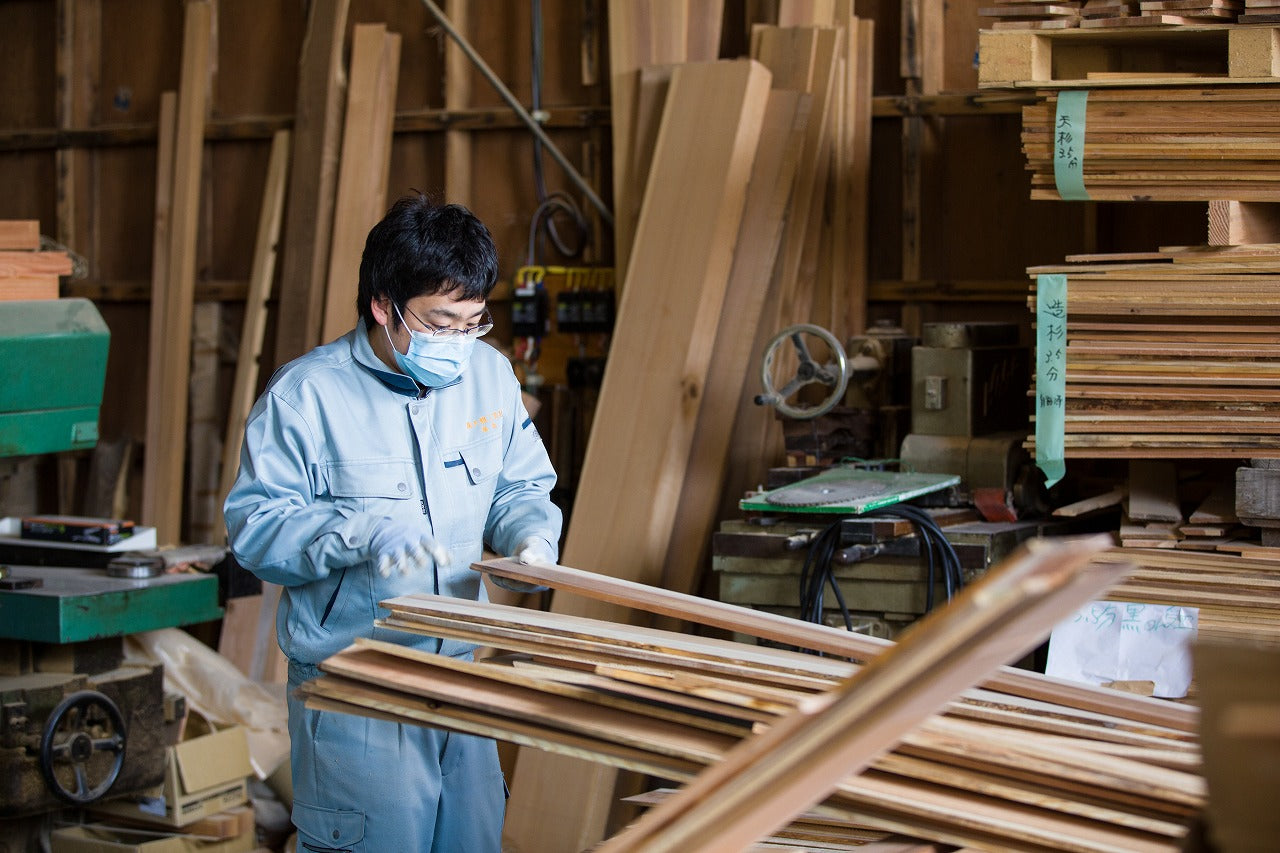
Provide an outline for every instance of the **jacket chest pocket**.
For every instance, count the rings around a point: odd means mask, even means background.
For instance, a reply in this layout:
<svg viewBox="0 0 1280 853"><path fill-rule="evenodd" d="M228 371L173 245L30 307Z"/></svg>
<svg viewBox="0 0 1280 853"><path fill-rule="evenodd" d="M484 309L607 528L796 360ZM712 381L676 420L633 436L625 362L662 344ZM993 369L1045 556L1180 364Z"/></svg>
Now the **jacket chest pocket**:
<svg viewBox="0 0 1280 853"><path fill-rule="evenodd" d="M329 495L336 504L361 512L369 512L389 516L401 515L413 508L414 504L410 499L415 497L414 469L409 459L380 459L376 460L344 460L325 464L324 477Z"/></svg>
<svg viewBox="0 0 1280 853"><path fill-rule="evenodd" d="M501 441L495 438L443 452L443 467L442 488L435 491L436 503L445 508L450 517L448 537L451 545L464 545L481 539L502 465Z"/></svg>

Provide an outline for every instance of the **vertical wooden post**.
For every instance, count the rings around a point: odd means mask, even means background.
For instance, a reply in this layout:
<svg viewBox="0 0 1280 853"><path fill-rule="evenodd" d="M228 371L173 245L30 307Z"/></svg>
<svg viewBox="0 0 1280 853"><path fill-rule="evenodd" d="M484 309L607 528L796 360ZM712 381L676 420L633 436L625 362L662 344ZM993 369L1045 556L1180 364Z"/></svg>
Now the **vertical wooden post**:
<svg viewBox="0 0 1280 853"><path fill-rule="evenodd" d="M100 79L101 0L58 0L57 13L56 79L57 93L57 122L59 129L87 128L95 124L98 118L95 108ZM57 212L56 235L59 242L85 257L92 271L98 256L94 209L96 198L96 166L91 150L77 148L59 148L55 153Z"/></svg>
<svg viewBox="0 0 1280 853"><path fill-rule="evenodd" d="M450 129L445 132L445 179L446 201L470 207L473 205L472 192L472 142L470 131ZM445 106L447 111L464 110L470 105L471 97L472 69L466 55L453 39L446 38L445 51ZM469 22L469 3L464 0L446 0L445 12L459 33L467 35Z"/></svg>
<svg viewBox="0 0 1280 853"><path fill-rule="evenodd" d="M353 31L347 103L345 112L341 159L339 167L320 343L331 341L351 330L357 321L356 301L360 262L367 234L385 212L400 55L401 35L387 32L384 24L357 24Z"/></svg>
<svg viewBox="0 0 1280 853"><path fill-rule="evenodd" d="M903 117L902 138L902 281L920 281L922 274L922 204L925 167L933 161L937 143L936 126L918 114ZM905 78L907 99L922 95L935 94L941 89L943 50L942 4L920 0L904 0L901 7L902 14L900 73ZM903 325L909 333L919 334L922 318L917 305L903 307Z"/></svg>
<svg viewBox="0 0 1280 853"><path fill-rule="evenodd" d="M180 93L177 104L176 132L174 145L172 213L168 238L167 277L158 283L164 294L153 293L151 336L152 358L148 381L147 422L143 498L143 521L155 525L159 544L179 543L181 535L192 321L203 148L213 6L206 0L190 0L186 6Z"/></svg>
<svg viewBox="0 0 1280 853"><path fill-rule="evenodd" d="M277 367L309 351L319 343L334 210L345 90L343 55L349 0L312 0L299 65L298 93L293 132L292 179L290 183L276 331L275 363Z"/></svg>

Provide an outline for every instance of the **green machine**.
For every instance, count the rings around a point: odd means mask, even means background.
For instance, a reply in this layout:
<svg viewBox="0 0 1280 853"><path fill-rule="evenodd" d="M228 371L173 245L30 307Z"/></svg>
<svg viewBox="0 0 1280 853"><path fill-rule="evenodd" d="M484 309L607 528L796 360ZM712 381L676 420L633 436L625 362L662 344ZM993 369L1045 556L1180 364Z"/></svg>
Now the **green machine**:
<svg viewBox="0 0 1280 853"><path fill-rule="evenodd" d="M0 850L24 849L10 842L28 838L27 849L47 849L36 844L60 809L83 807L100 799L146 790L163 780L166 747L176 741L183 701L163 691L163 666L126 659L124 641L128 634L219 619L219 578L205 573L166 573L152 533L148 541L138 534L113 546L24 538L18 518L0 518ZM31 456L92 448L98 443L110 334L94 304L83 298L0 302L0 457Z"/></svg>
<svg viewBox="0 0 1280 853"><path fill-rule="evenodd" d="M0 302L0 457L31 455L91 448L97 443L99 412L104 390L110 332L93 303L87 299L69 298L45 300Z"/></svg>

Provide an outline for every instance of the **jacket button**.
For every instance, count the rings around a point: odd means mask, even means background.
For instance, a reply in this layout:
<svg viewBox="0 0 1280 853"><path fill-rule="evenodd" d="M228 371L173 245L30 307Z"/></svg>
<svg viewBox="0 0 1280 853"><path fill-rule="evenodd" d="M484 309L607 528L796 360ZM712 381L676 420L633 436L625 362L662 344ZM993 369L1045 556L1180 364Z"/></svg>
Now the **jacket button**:
<svg viewBox="0 0 1280 853"><path fill-rule="evenodd" d="M335 828L332 833L332 835L333 839L337 840L340 836L340 832L339 830Z"/></svg>
<svg viewBox="0 0 1280 853"><path fill-rule="evenodd" d="M407 492L407 485L402 482L397 485L398 491L402 493Z"/></svg>
<svg viewBox="0 0 1280 853"><path fill-rule="evenodd" d="M481 474L481 470L478 468L472 468L471 472L473 476L478 478Z"/></svg>

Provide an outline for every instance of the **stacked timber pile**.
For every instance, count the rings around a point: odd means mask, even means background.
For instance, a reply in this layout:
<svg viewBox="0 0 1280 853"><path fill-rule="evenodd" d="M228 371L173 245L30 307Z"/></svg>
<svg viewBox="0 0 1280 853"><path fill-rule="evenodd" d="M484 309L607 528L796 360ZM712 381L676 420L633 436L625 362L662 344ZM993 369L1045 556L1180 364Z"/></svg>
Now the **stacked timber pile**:
<svg viewBox="0 0 1280 853"><path fill-rule="evenodd" d="M1280 23L1280 3L1275 0L1244 0L1244 11L1238 19L1241 23L1256 23L1260 24L1271 23Z"/></svg>
<svg viewBox="0 0 1280 853"><path fill-rule="evenodd" d="M1167 550L1127 548L1101 556L1098 560L1135 563L1138 567L1108 593L1108 597L1117 601L1199 608L1198 638L1229 641L1280 640L1280 561L1220 553L1202 553L1190 554Z"/></svg>
<svg viewBox="0 0 1280 853"><path fill-rule="evenodd" d="M767 796L702 827L718 839L767 811L781 825L821 800L827 849L858 847L872 830L985 849L1128 851L1176 850L1204 800L1194 708L1003 670L987 676L997 661L1046 632L1067 604L1096 596L1124 573L1114 562L1092 562L1101 543L1067 556L1048 545L1012 559L950 607L921 623L903 642L866 655L869 638L560 567L522 567L505 560L484 564L485 568L599 596L713 624L729 624L816 648L843 648L868 664L600 621L422 594L383 602L391 613L381 627L463 639L521 654L509 663L461 661L372 640L361 641L322 664L325 675L307 686L308 703L321 707L486 735L688 784L685 790L607 843L603 850L713 849L704 845L646 846L640 829L677 800L705 802L698 789L713 785L732 800L739 785L722 777L749 767L755 785L777 770L780 779ZM811 749L835 757L850 748L857 758L826 760L831 784L806 788L812 800L791 799L824 761L810 759L792 776L784 768ZM740 848L743 836L714 849Z"/></svg>
<svg viewBox="0 0 1280 853"><path fill-rule="evenodd" d="M991 29L1044 29L1138 27L1193 26L1236 22L1245 8L1245 0L1069 0L1053 3L1024 2L1020 0L994 0L994 6L980 10L979 14L995 19Z"/></svg>
<svg viewBox="0 0 1280 853"><path fill-rule="evenodd" d="M1065 453L1068 458L1239 458L1280 456L1280 343L1280 305L1275 296L1280 277L1280 244L1229 247L1171 247L1140 255L1076 256L1064 265L1029 268L1031 276L1060 274L1066 276ZM1028 300L1033 312L1037 307L1034 291Z"/></svg>
<svg viewBox="0 0 1280 853"><path fill-rule="evenodd" d="M1097 201L1185 201L1227 199L1242 201L1274 201L1280 174L1280 85L1224 88L1097 89L1089 91L1083 115L1084 137L1080 166L1086 198ZM1058 199L1062 197L1054 175L1062 155L1060 93L1050 93L1041 101L1023 108L1022 145L1031 179L1031 199Z"/></svg>
<svg viewBox="0 0 1280 853"><path fill-rule="evenodd" d="M54 299L59 298L59 276L72 275L74 263L65 251L40 251L39 223L35 220L0 220L0 301L21 300Z"/></svg>

